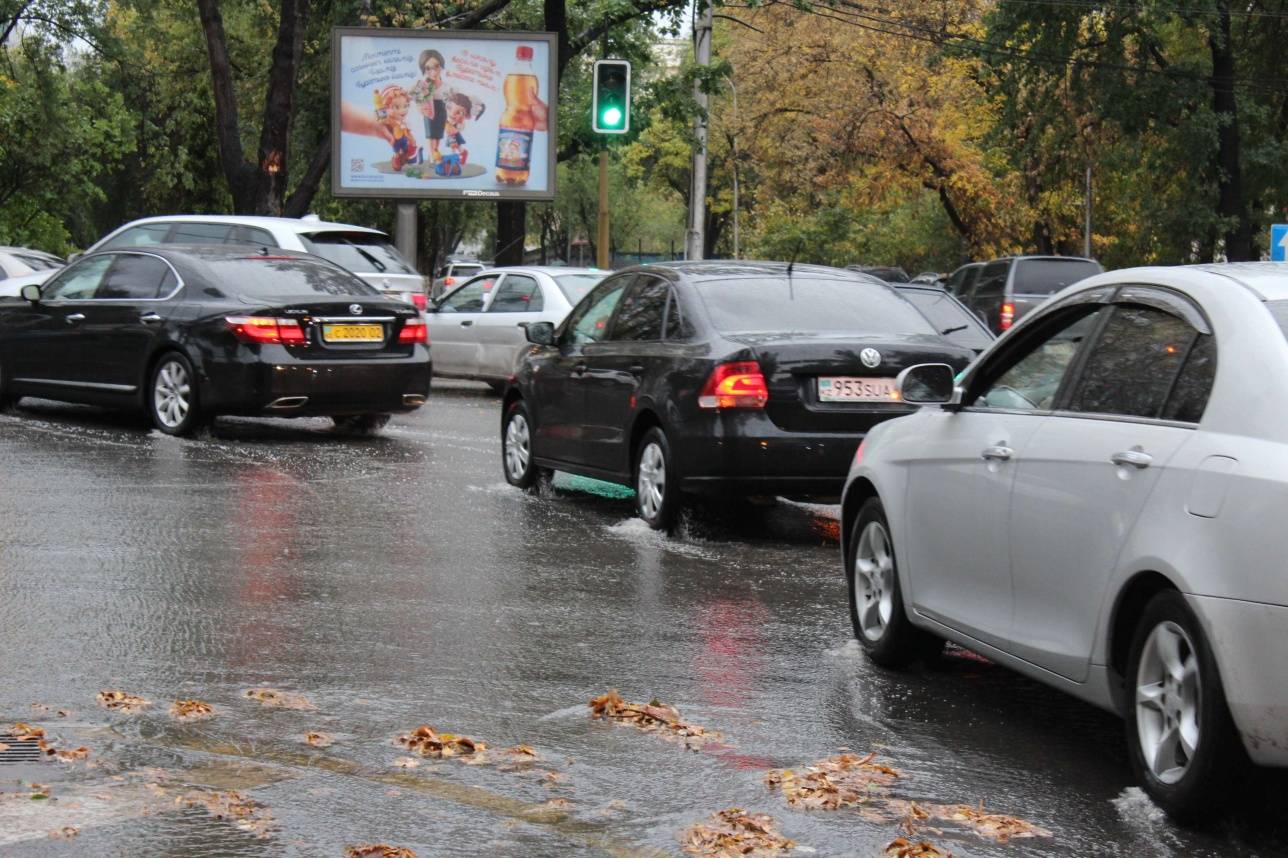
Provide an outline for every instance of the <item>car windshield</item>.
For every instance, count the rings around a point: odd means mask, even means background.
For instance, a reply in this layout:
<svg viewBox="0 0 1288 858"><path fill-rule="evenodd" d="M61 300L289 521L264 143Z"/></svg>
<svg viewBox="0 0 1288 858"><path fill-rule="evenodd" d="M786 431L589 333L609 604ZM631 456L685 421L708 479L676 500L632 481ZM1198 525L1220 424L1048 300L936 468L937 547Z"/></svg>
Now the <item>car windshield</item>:
<svg viewBox="0 0 1288 858"><path fill-rule="evenodd" d="M1013 294L1051 294L1067 286L1086 278L1102 272L1101 266L1094 261L1079 259L1023 259L1018 261L1014 277Z"/></svg>
<svg viewBox="0 0 1288 858"><path fill-rule="evenodd" d="M484 269L482 265L463 264L454 264L450 266L446 276L452 276L460 278L468 278L482 272Z"/></svg>
<svg viewBox="0 0 1288 858"><path fill-rule="evenodd" d="M307 250L331 261L352 272L370 273L417 274L389 241L377 234L362 232L335 232L329 231L300 236Z"/></svg>
<svg viewBox="0 0 1288 858"><path fill-rule="evenodd" d="M561 291L571 304L575 305L603 279L603 275L581 274L556 275L554 278Z"/></svg>
<svg viewBox="0 0 1288 858"><path fill-rule="evenodd" d="M315 294L345 296L380 296L381 292L358 278L336 268L305 259L291 257L252 256L242 259L228 259L206 260L204 266L213 282L221 291L255 299L310 296Z"/></svg>
<svg viewBox="0 0 1288 858"><path fill-rule="evenodd" d="M940 333L954 343L976 350L987 348L993 338L976 317L954 298L940 289L897 288L903 296L914 304Z"/></svg>
<svg viewBox="0 0 1288 858"><path fill-rule="evenodd" d="M803 275L777 278L744 278L703 282L698 290L716 329L722 332L783 332L873 334L937 334L930 322L911 304L885 285L864 279L830 278Z"/></svg>

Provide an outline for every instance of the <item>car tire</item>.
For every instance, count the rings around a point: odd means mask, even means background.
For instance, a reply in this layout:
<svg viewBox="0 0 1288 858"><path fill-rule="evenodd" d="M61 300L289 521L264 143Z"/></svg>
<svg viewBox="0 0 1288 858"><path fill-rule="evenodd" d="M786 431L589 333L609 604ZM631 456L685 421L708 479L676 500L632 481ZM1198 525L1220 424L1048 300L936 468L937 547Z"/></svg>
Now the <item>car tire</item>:
<svg viewBox="0 0 1288 858"><path fill-rule="evenodd" d="M7 377L3 363L0 363L0 412L6 411L17 403L19 397L15 396L10 390L11 384Z"/></svg>
<svg viewBox="0 0 1288 858"><path fill-rule="evenodd" d="M902 595L896 556L888 522L880 498L868 498L860 509L851 532L846 560L850 613L854 635L872 661L884 667L901 668L919 660L931 660L941 653L945 641L913 625L909 619Z"/></svg>
<svg viewBox="0 0 1288 858"><path fill-rule="evenodd" d="M1157 594L1146 606L1131 643L1126 680L1126 730L1133 770L1146 793L1175 821L1187 824L1215 816L1227 805L1249 762L1231 718L1214 655L1198 620L1181 593L1169 590Z"/></svg>
<svg viewBox="0 0 1288 858"><path fill-rule="evenodd" d="M515 399L506 408L502 428L502 463L504 476L509 484L527 491L537 492L543 484L549 483L552 477L550 469L537 466L533 454L533 420L523 399Z"/></svg>
<svg viewBox="0 0 1288 858"><path fill-rule="evenodd" d="M368 436L378 434L388 423L393 415L386 413L367 413L352 415L340 415L331 417L337 430L346 434L362 436Z"/></svg>
<svg viewBox="0 0 1288 858"><path fill-rule="evenodd" d="M156 428L167 435L184 436L192 433L202 422L198 381L192 365L187 357L175 350L163 354L157 361L150 376L145 401L146 410Z"/></svg>
<svg viewBox="0 0 1288 858"><path fill-rule="evenodd" d="M673 527L678 517L682 501L678 477L666 434L660 427L654 426L647 430L640 439L635 448L633 473L636 497L635 502L637 514L653 529L668 531Z"/></svg>

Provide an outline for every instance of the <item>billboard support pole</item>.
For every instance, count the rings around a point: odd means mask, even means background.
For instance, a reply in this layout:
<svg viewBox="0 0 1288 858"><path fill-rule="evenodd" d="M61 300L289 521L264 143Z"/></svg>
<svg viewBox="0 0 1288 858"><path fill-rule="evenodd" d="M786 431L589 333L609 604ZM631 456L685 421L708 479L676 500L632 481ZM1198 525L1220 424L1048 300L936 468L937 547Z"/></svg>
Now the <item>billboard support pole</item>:
<svg viewBox="0 0 1288 858"><path fill-rule="evenodd" d="M409 263L413 268L417 268L417 251L418 247L417 222L418 209L416 203L401 202L397 204L395 228L395 243L399 252Z"/></svg>

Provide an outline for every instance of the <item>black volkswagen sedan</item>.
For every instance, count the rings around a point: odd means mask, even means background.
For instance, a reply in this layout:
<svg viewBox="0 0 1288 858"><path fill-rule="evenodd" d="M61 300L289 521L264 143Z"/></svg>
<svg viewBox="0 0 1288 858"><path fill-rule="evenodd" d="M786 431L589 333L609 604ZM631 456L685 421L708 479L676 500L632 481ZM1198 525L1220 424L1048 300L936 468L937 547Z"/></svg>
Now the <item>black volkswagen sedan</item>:
<svg viewBox="0 0 1288 858"><path fill-rule="evenodd" d="M334 263L299 252L222 246L169 246L102 251L82 257L40 287L25 286L22 299L0 299L0 408L26 395L90 404L145 408L160 431L181 436L215 415L331 416L341 428L369 431L383 426L391 413L409 411L424 404L430 387L430 362L424 320L412 306L390 299Z"/></svg>
<svg viewBox="0 0 1288 858"><path fill-rule="evenodd" d="M895 376L913 364L943 362L960 371L974 357L971 350L948 340L918 309L890 285L860 273L814 266L741 262L693 262L634 267L607 278L581 301L559 327L537 322L527 328L533 347L524 355L503 398L503 469L509 483L527 489L554 468L635 487L639 516L656 529L672 525L684 494L774 495L831 501L838 497L858 442L875 423L915 410L899 400Z"/></svg>

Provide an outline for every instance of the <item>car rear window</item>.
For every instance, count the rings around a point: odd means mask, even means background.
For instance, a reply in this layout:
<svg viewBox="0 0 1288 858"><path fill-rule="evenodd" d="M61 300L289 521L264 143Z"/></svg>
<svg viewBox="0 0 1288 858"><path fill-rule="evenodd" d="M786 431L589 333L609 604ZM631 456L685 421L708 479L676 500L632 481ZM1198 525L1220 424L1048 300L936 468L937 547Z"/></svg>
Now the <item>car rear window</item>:
<svg viewBox="0 0 1288 858"><path fill-rule="evenodd" d="M275 257L254 256L241 259L228 259L206 260L204 266L209 276L222 291L256 299L309 296L318 294L331 295L380 296L381 292L353 275L329 266L305 259Z"/></svg>
<svg viewBox="0 0 1288 858"><path fill-rule="evenodd" d="M937 289L897 288L901 295L914 304L939 332L953 343L976 350L987 348L994 339L976 317L957 300L945 292Z"/></svg>
<svg viewBox="0 0 1288 858"><path fill-rule="evenodd" d="M885 285L867 280L802 276L783 278L752 278L709 281L701 284L698 290L716 329L724 333L738 332L884 334L937 334L929 321L911 304Z"/></svg>
<svg viewBox="0 0 1288 858"><path fill-rule="evenodd" d="M1094 261L1075 259L1031 259L1018 261L1012 289L1013 294L1051 294L1067 286L1086 278L1102 272L1101 266Z"/></svg>
<svg viewBox="0 0 1288 858"><path fill-rule="evenodd" d="M571 304L575 305L603 279L603 275L574 274L556 276L554 278L561 291Z"/></svg>
<svg viewBox="0 0 1288 858"><path fill-rule="evenodd" d="M328 231L300 236L307 250L339 265L349 271L367 273L416 274L416 272L389 241L378 235L360 232L349 233Z"/></svg>

